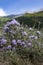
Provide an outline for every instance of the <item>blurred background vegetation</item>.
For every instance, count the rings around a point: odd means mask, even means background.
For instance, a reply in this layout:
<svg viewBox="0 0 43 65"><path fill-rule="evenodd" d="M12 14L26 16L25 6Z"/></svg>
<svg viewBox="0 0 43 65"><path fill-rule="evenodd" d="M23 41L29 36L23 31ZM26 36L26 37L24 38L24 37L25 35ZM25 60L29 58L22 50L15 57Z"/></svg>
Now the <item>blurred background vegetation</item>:
<svg viewBox="0 0 43 65"><path fill-rule="evenodd" d="M0 27L1 27L8 21L10 21L14 18L22 24L28 25L29 27L33 27L34 25L35 29L36 27L37 29L40 24L40 29L43 28L43 11L38 11L40 12L31 13L27 13L27 12L23 14L19 15L10 15L2 17L0 17Z"/></svg>

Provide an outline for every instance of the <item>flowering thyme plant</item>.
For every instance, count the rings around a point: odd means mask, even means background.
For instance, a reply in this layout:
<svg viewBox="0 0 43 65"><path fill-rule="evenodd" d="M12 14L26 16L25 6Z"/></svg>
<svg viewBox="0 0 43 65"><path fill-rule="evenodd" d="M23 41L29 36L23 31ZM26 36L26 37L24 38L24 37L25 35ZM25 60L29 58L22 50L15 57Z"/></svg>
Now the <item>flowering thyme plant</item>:
<svg viewBox="0 0 43 65"><path fill-rule="evenodd" d="M30 28L32 27L28 28L27 26L27 28L19 23L19 22L14 19L10 22L7 22L4 26L3 30L3 34L2 35L4 36L0 37L0 50L4 51L4 52L6 55L7 56L7 55L13 58L12 61L15 62L14 58L13 57L13 56L16 57L13 55L17 54L15 55L20 55L18 56L24 59L28 59L33 62L35 61L33 60L40 61L38 62L43 61L43 41L42 32L36 29ZM5 56L5 55L4 54L4 56ZM6 57L6 58L7 58L8 57Z"/></svg>

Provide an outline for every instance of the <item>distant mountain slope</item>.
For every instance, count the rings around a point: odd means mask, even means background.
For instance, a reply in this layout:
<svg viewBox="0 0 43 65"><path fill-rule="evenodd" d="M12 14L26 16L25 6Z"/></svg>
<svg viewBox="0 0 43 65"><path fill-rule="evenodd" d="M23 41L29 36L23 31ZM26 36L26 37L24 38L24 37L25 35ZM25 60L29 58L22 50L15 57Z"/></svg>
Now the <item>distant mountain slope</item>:
<svg viewBox="0 0 43 65"><path fill-rule="evenodd" d="M37 11L39 12L29 13L25 13L24 16L43 16L43 11Z"/></svg>
<svg viewBox="0 0 43 65"><path fill-rule="evenodd" d="M14 15L14 14L6 16L3 17L6 18L14 18L22 16L43 16L43 11L37 11L39 12L29 13L27 12L23 14Z"/></svg>

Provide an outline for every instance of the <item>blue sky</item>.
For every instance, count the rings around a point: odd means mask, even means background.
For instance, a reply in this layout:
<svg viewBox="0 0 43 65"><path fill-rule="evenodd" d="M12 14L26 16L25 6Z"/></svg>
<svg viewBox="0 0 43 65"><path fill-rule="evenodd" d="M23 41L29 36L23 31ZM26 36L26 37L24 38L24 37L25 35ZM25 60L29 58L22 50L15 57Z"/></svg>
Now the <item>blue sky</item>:
<svg viewBox="0 0 43 65"><path fill-rule="evenodd" d="M33 11L37 11L43 8L43 0L0 0L0 10L3 10L4 13L9 14L16 14L23 13L29 11L27 12Z"/></svg>

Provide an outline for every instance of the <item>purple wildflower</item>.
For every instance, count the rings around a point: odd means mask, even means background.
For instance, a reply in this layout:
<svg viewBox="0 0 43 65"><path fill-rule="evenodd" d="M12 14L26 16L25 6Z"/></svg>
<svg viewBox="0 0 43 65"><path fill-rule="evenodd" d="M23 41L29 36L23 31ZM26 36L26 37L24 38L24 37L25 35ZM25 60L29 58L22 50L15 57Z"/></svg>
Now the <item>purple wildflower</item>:
<svg viewBox="0 0 43 65"><path fill-rule="evenodd" d="M25 36L27 35L27 32L23 31L25 32L22 32L22 35Z"/></svg>
<svg viewBox="0 0 43 65"><path fill-rule="evenodd" d="M11 22L7 22L6 25L6 26L10 26L11 24Z"/></svg>
<svg viewBox="0 0 43 65"><path fill-rule="evenodd" d="M14 25L15 24L20 26L20 23L14 19L10 22L7 22L6 25L6 27L12 25Z"/></svg>
<svg viewBox="0 0 43 65"><path fill-rule="evenodd" d="M30 41L28 44L27 42L27 47L32 47L32 43Z"/></svg>
<svg viewBox="0 0 43 65"><path fill-rule="evenodd" d="M9 29L7 26L4 26L4 30Z"/></svg>
<svg viewBox="0 0 43 65"><path fill-rule="evenodd" d="M0 40L1 43L0 44L4 45L5 44L7 43L7 40L3 38Z"/></svg>
<svg viewBox="0 0 43 65"><path fill-rule="evenodd" d="M22 40L21 45L25 45L25 42L23 41Z"/></svg>
<svg viewBox="0 0 43 65"><path fill-rule="evenodd" d="M15 25L20 25L20 23L14 19L10 22L12 25L17 24Z"/></svg>
<svg viewBox="0 0 43 65"><path fill-rule="evenodd" d="M7 48L9 50L12 48L11 45L8 45Z"/></svg>
<svg viewBox="0 0 43 65"><path fill-rule="evenodd" d="M29 30L32 31L34 29L30 27Z"/></svg>
<svg viewBox="0 0 43 65"><path fill-rule="evenodd" d="M31 44L33 43L28 43L29 46L33 45Z"/></svg>
<svg viewBox="0 0 43 65"><path fill-rule="evenodd" d="M15 45L17 44L16 40L12 40L12 44Z"/></svg>
<svg viewBox="0 0 43 65"><path fill-rule="evenodd" d="M33 35L29 36L29 39L38 39L38 37Z"/></svg>
<svg viewBox="0 0 43 65"><path fill-rule="evenodd" d="M40 35L42 33L40 31L36 31L38 32L36 33Z"/></svg>
<svg viewBox="0 0 43 65"><path fill-rule="evenodd" d="M17 43L20 44L21 44L21 40L17 40Z"/></svg>
<svg viewBox="0 0 43 65"><path fill-rule="evenodd" d="M9 27L5 26L4 25L4 30L5 32L9 32Z"/></svg>
<svg viewBox="0 0 43 65"><path fill-rule="evenodd" d="M16 34L16 31L10 30L9 29L9 33Z"/></svg>

